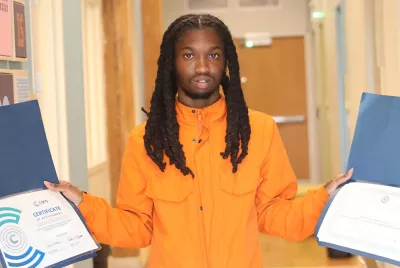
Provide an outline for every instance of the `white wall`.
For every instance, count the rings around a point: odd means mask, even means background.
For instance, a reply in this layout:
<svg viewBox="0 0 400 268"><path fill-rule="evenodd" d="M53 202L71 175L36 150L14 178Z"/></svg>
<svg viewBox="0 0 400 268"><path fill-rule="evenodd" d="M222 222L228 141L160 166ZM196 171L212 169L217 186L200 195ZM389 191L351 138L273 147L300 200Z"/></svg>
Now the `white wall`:
<svg viewBox="0 0 400 268"><path fill-rule="evenodd" d="M269 32L275 35L296 35L305 33L307 25L307 0L281 0L282 6L275 8L259 8L253 9L249 8L243 9L238 9L237 4L238 0L228 0L228 9L201 10L201 12L208 12L217 16L226 23L235 37L242 37L244 33L249 31L258 32ZM198 13L198 10L189 10L185 9L185 4L187 0L163 0L163 24L165 30L171 22L179 16L189 12Z"/></svg>
<svg viewBox="0 0 400 268"><path fill-rule="evenodd" d="M362 92L370 91L371 88L375 88L375 92L392 95L400 95L400 82L398 78L400 74L400 3L396 0L344 0L346 11L345 19L346 35L347 69L345 87L347 108L349 112L349 120L348 124L351 140L355 129L360 100ZM332 176L340 172L340 160L338 127L337 92L337 51L336 44L335 9L341 0L314 0L318 7L324 11L326 15L322 22L325 28L324 35L316 38L322 37L324 42L323 53L317 57L324 57L325 68L319 76L323 76L327 96L326 101L330 134L329 141L331 149L330 155ZM379 268L392 268L397 267L377 261ZM374 18L367 10L373 2L374 6ZM378 76L371 79L376 69L379 69ZM381 81L380 85L376 86L374 81ZM367 27L376 27L375 32ZM374 38L368 38L371 33L374 34ZM378 66L368 66L373 63Z"/></svg>
<svg viewBox="0 0 400 268"><path fill-rule="evenodd" d="M51 152L59 179L69 181L83 190L88 190L88 177L86 148L84 90L81 23L81 17L75 15L81 13L81 1L43 0L31 0L32 42L34 58L32 67L35 89L40 105L45 128ZM93 266L91 260L87 260L70 266L77 268L87 268Z"/></svg>

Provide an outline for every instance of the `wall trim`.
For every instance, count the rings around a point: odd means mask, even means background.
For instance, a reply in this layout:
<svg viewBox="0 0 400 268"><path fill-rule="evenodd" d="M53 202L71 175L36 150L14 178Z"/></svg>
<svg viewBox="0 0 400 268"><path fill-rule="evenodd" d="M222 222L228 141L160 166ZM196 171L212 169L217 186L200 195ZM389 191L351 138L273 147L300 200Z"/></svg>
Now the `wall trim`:
<svg viewBox="0 0 400 268"><path fill-rule="evenodd" d="M134 87L133 95L135 127L145 121L145 115L140 108L145 107L145 92L144 69L144 57L143 38L144 34L142 28L142 0L132 0L132 17L133 15L132 24L132 41L133 49L132 53L133 73L132 75Z"/></svg>
<svg viewBox="0 0 400 268"><path fill-rule="evenodd" d="M318 147L319 143L317 109L317 99L316 84L315 86L316 79L314 71L316 67L315 64L315 60L314 56L315 46L313 46L313 37L311 32L304 34L305 61L306 79L306 86L307 120L308 136L309 166L310 174L309 183L319 183L323 181L320 170L321 164L320 158L318 156Z"/></svg>

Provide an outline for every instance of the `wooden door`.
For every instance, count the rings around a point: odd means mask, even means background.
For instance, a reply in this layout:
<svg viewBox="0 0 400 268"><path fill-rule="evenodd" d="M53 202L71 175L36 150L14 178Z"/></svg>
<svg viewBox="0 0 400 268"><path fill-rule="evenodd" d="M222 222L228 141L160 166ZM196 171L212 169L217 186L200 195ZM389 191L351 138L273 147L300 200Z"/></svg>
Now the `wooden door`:
<svg viewBox="0 0 400 268"><path fill-rule="evenodd" d="M237 50L239 58L243 90L249 108L263 112L275 117L290 160L297 177L301 179L309 179L309 163L308 140L306 96L306 79L304 41L304 37L289 37L287 38L274 38L271 46L248 48L237 42ZM281 119L292 119L297 122L279 123Z"/></svg>

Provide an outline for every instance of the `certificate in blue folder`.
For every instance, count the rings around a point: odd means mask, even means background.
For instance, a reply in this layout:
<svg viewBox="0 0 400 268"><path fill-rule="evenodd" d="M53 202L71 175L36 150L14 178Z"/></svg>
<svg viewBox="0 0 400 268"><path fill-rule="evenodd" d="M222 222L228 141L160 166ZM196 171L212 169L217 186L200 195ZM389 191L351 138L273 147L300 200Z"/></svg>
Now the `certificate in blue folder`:
<svg viewBox="0 0 400 268"><path fill-rule="evenodd" d="M316 227L315 235L320 245L346 252L393 264L400 265L400 220L399 216L400 191L400 97L388 96L369 93L363 93L361 99L357 121L348 162L348 169L354 168L352 179L332 194L324 208ZM341 227L333 235L328 232L334 233L337 225ZM322 231L324 224L330 226Z"/></svg>
<svg viewBox="0 0 400 268"><path fill-rule="evenodd" d="M0 198L4 198L18 194L31 191L35 191L39 189L46 189L43 182L47 181L55 183L59 182L53 162L46 136L38 101L33 100L12 105L0 106ZM63 267L96 256L95 250L59 263L51 267ZM80 218L87 229L84 219L75 205L68 201ZM0 259L3 267L7 267L2 253ZM0 210L0 217L4 214Z"/></svg>

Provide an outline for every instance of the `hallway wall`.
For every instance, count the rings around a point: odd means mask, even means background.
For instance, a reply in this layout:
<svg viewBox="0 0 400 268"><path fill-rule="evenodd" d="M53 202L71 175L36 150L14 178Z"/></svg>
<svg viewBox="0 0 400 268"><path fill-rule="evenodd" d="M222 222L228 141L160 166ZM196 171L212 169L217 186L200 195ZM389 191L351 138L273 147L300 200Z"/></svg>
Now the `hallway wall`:
<svg viewBox="0 0 400 268"><path fill-rule="evenodd" d="M346 11L345 16L347 67L347 72L345 76L345 106L349 113L348 124L350 139L350 144L354 133L360 99L363 92L371 91L384 94L395 95L400 95L399 66L400 62L399 45L400 31L399 14L399 3L395 0L350 0L344 1ZM325 62L324 83L327 96L325 102L327 109L330 135L329 140L330 146L331 176L340 172L340 139L339 134L338 99L336 29L335 22L335 10L341 0L318 0L313 2L317 9L325 12L325 16L320 22L314 22L314 28L320 23L324 25L323 46Z"/></svg>
<svg viewBox="0 0 400 268"><path fill-rule="evenodd" d="M274 35L300 35L306 33L307 21L307 4L308 0L284 0L282 6L276 7L254 8L240 8L236 7L238 0L228 0L228 8L224 9L212 9L211 12L216 15L226 23L230 29L233 36L243 36L244 33L249 31L256 32L269 32ZM189 10L185 8L187 0L163 0L163 17L164 29L166 29L171 22L179 16L189 12L195 13L202 12L210 12L210 10Z"/></svg>
<svg viewBox="0 0 400 268"><path fill-rule="evenodd" d="M80 0L54 0L50 1L44 0L31 1L33 58L33 74L35 89L41 107L44 124L50 148L59 179L69 181L81 189L88 191L88 175L86 151L85 114L84 89L84 80L82 44L82 21L80 16L82 9ZM71 266L76 268L92 267L91 259Z"/></svg>
<svg viewBox="0 0 400 268"><path fill-rule="evenodd" d="M344 0L346 12L345 18L347 65L347 71L345 81L345 90L346 108L349 112L348 125L350 136L350 147L355 128L361 95L364 91L399 96L400 92L400 82L398 78L400 74L400 3L395 0ZM323 142L328 142L331 150L330 155L321 156L326 159L330 158L331 176L340 173L340 144L338 128L339 127L338 108L337 57L335 15L335 9L341 0L314 0L313 2L317 10L324 11L325 17L321 20L314 22L314 28L323 25L324 29L323 35L315 37L323 40L322 54L316 56L324 61L323 71L318 78L326 80L321 84L326 86L318 89L321 91L325 89L328 97L319 105L327 105L329 131L329 138ZM396 266L377 261L378 268L392 268Z"/></svg>

